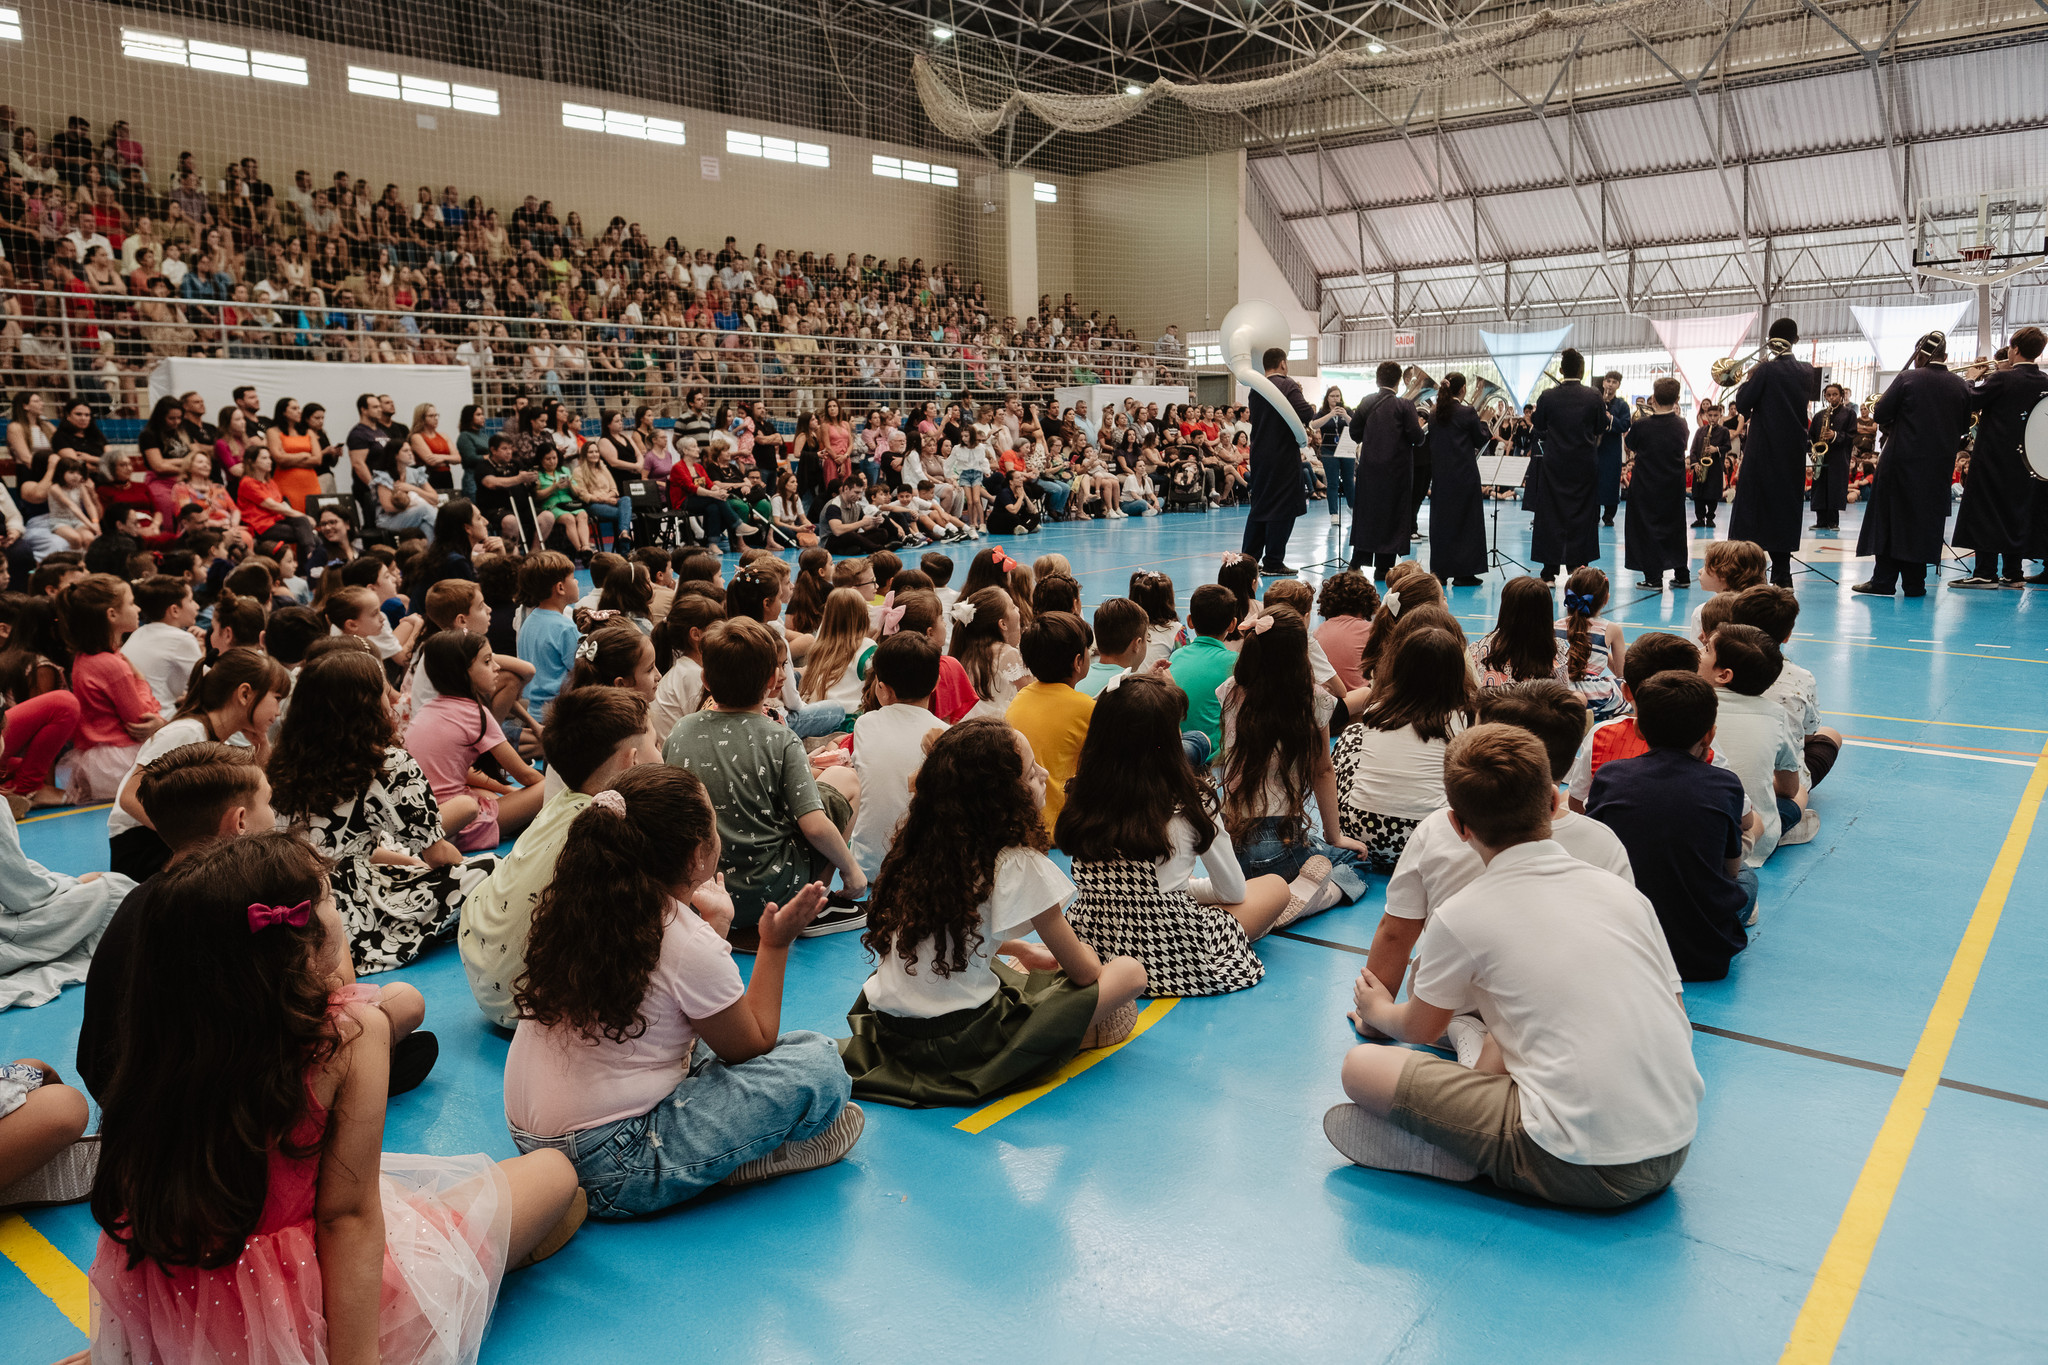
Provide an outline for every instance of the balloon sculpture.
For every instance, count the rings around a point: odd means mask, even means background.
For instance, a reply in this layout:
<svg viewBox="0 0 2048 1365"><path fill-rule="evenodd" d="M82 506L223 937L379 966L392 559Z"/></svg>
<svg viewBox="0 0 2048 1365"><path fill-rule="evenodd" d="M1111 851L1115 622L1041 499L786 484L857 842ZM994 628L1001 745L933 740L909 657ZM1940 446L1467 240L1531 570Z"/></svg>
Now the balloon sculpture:
<svg viewBox="0 0 2048 1365"><path fill-rule="evenodd" d="M1259 393L1281 415L1301 445L1309 445L1309 437L1294 408L1265 374L1261 356L1269 349L1287 350L1291 334L1286 317L1274 306L1261 300L1244 300L1229 310L1223 321L1219 336L1226 366L1241 385Z"/></svg>

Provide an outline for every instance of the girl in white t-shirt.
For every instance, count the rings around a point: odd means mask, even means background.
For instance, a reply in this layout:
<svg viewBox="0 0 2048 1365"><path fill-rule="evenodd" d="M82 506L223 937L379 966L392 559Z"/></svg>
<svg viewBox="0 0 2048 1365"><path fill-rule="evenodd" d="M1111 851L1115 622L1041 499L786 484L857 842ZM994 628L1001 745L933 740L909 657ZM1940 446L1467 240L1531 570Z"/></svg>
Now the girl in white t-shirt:
<svg viewBox="0 0 2048 1365"><path fill-rule="evenodd" d="M107 815L111 870L141 882L163 869L171 852L156 834L138 796L143 767L177 748L204 741L239 742L250 745L259 762L269 755L267 733L292 685L291 672L264 653L247 647L230 649L193 684L182 707L141 745Z"/></svg>
<svg viewBox="0 0 2048 1365"><path fill-rule="evenodd" d="M958 600L948 612L952 626L948 651L961 665L980 700L972 714L1001 719L1028 675L1018 646L1021 639L1021 616L1008 590L993 587L981 589Z"/></svg>
<svg viewBox="0 0 2048 1365"><path fill-rule="evenodd" d="M1329 755L1328 724L1338 699L1313 683L1306 625L1296 610L1282 605L1265 609L1248 629L1232 676L1218 687L1223 741L1223 815L1246 875L1276 874L1289 879L1303 902L1302 918L1359 898L1366 892L1365 865L1370 849L1340 831L1337 783ZM1320 819L1321 837L1309 828L1308 802L1313 795Z"/></svg>
<svg viewBox="0 0 2048 1365"><path fill-rule="evenodd" d="M1346 728L1333 756L1338 785L1340 822L1344 833L1369 847L1371 871L1391 875L1409 838L1420 821L1446 804L1443 764L1449 741L1470 723L1474 689L1465 646L1452 632L1431 625L1398 635L1390 656L1378 662L1370 700L1358 722Z"/></svg>
<svg viewBox="0 0 2048 1365"><path fill-rule="evenodd" d="M665 744L669 733L681 718L700 709L704 692L702 657L703 633L727 615L723 605L695 592L678 592L652 637L660 678L650 704L649 720L657 751Z"/></svg>
<svg viewBox="0 0 2048 1365"><path fill-rule="evenodd" d="M1132 572L1128 586L1127 597L1146 611L1150 623L1147 634L1148 650L1139 671L1170 657L1173 651L1187 642L1188 635L1178 616L1174 583L1170 576L1160 571L1142 569Z"/></svg>
<svg viewBox="0 0 2048 1365"><path fill-rule="evenodd" d="M978 424L972 428L971 437L955 445L945 460L945 473L962 489L966 499L965 518L971 528L980 530L986 522L984 482L993 468L992 453L988 445L986 428Z"/></svg>
<svg viewBox="0 0 2048 1365"><path fill-rule="evenodd" d="M851 711L857 709L864 679L857 665L870 646L871 615L868 602L855 588L835 588L827 598L815 640L806 659L799 689L804 702L835 701Z"/></svg>
<svg viewBox="0 0 2048 1365"><path fill-rule="evenodd" d="M780 1032L782 987L789 946L825 904L823 886L810 883L782 906L765 907L751 983L743 983L726 941L733 905L715 878L720 850L715 814L700 779L683 767L644 763L624 773L572 822L552 881L534 908L525 975L514 998L521 1017L505 1067L505 1111L514 1142L524 1153L551 1146L570 1157L594 1216L618 1218L650 1213L685 1202L716 1184L738 1185L831 1164L851 1149L864 1124L833 1040L809 1031Z"/></svg>
<svg viewBox="0 0 2048 1365"><path fill-rule="evenodd" d="M979 1104L1061 1066L1080 1049L1110 1045L1128 1036L1136 1022L1135 1000L1148 986L1143 966L1127 956L1103 960L1078 937L1063 915L1075 886L1047 856L1042 815L1047 778L1024 737L999 720L971 719L939 735L921 766L903 825L874 883L863 945L879 962L847 1016L853 1035L843 1050L856 1095L909 1106ZM1027 943L1016 936L1036 930L1041 942Z"/></svg>

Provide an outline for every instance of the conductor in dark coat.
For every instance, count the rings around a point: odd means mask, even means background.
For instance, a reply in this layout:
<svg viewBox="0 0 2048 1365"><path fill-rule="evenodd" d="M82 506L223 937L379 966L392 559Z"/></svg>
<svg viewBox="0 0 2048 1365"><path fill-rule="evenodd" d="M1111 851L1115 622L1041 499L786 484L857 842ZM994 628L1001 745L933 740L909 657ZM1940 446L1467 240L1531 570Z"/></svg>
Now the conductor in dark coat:
<svg viewBox="0 0 2048 1365"><path fill-rule="evenodd" d="M1600 442L1598 454L1599 493L1603 525L1612 526L1621 500L1621 476L1624 460L1624 440L1633 418L1629 404L1618 396L1623 377L1618 371L1610 371L1601 378L1601 396L1608 415L1608 426Z"/></svg>
<svg viewBox="0 0 2048 1365"><path fill-rule="evenodd" d="M1427 431L1433 478L1430 571L1438 578L1459 587L1479 586L1487 565L1483 511L1484 499L1477 462L1478 452L1490 445L1493 437L1475 411L1461 400L1468 381L1457 372L1446 375L1439 385L1434 415Z"/></svg>
<svg viewBox="0 0 2048 1365"><path fill-rule="evenodd" d="M1964 380L1946 370L1946 336L1937 330L1919 340L1911 367L1896 375L1872 414L1885 439L1858 540L1857 554L1877 557L1872 579L1852 586L1855 592L1892 596L1903 577L1906 596L1925 596L1926 564L1940 560L1956 457L1973 411L1973 394Z"/></svg>
<svg viewBox="0 0 2048 1365"><path fill-rule="evenodd" d="M1814 530L1839 530L1839 514L1847 504L1847 489L1850 467L1853 462L1858 412L1846 402L1846 392L1841 385L1830 383L1823 390L1823 409L1813 417L1809 425L1809 446L1821 443L1823 424L1827 431L1827 448L1813 477L1809 500L1816 517Z"/></svg>
<svg viewBox="0 0 2048 1365"><path fill-rule="evenodd" d="M2024 579L2023 554L2036 535L2036 493L2041 484L2031 475L2023 446L2026 421L2033 408L2048 395L2048 378L2037 364L2047 338L2039 327L2027 327L2013 334L2007 353L2009 368L1997 369L1973 386L1972 401L1980 416L1968 477L1952 536L1953 544L1977 551L1975 573L1950 585L1959 588L2000 587L1999 558L2004 556L2003 584L2017 587Z"/></svg>
<svg viewBox="0 0 2048 1365"><path fill-rule="evenodd" d="M1770 325L1767 357L1752 368L1735 395L1734 408L1745 420L1743 454L1728 538L1755 542L1770 555L1772 584L1791 585L1790 557L1800 544L1810 442L1808 438L1808 406L1820 397L1819 370L1790 354L1799 337L1795 320L1781 317Z"/></svg>
<svg viewBox="0 0 2048 1365"><path fill-rule="evenodd" d="M1585 361L1576 348L1563 350L1558 363L1562 382L1539 395L1532 420L1533 431L1543 447L1543 475L1532 494L1532 557L1539 562L1543 581L1553 583L1560 565L1572 571L1599 558L1598 525L1597 449L1612 420L1601 394L1583 384Z"/></svg>
<svg viewBox="0 0 2048 1365"><path fill-rule="evenodd" d="M1262 571L1268 575L1291 575L1297 571L1282 562L1295 520L1306 511L1301 451L1302 443L1284 417L1264 395L1252 389L1249 400L1251 431L1249 461L1249 513L1241 549L1256 559L1263 555ZM1315 409L1307 403L1297 383L1287 376L1285 349L1269 348L1261 358L1266 376L1291 405L1304 427L1315 418Z"/></svg>
<svg viewBox="0 0 2048 1365"><path fill-rule="evenodd" d="M1377 579L1384 581L1388 569L1410 549L1412 476L1416 449L1426 439L1413 402L1393 391L1401 379L1401 365L1391 361L1381 363L1376 372L1378 391L1362 400L1353 410L1351 432L1358 449L1351 541L1350 567L1361 569L1370 558Z"/></svg>
<svg viewBox="0 0 2048 1365"><path fill-rule="evenodd" d="M1661 590L1665 570L1675 570L1674 588L1689 587L1689 536L1685 514L1688 429L1676 410L1680 395L1680 382L1668 375L1654 382L1652 415L1634 422L1625 441L1634 458L1625 518L1625 566L1640 571L1644 588Z"/></svg>

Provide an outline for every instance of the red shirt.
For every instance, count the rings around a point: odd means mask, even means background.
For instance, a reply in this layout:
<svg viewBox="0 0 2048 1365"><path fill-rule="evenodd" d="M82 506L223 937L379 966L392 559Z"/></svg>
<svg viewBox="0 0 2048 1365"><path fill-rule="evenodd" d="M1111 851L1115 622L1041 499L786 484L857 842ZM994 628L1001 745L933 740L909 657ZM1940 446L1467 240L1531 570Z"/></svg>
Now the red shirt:
<svg viewBox="0 0 2048 1365"><path fill-rule="evenodd" d="M82 751L105 746L136 746L139 742L124 726L159 714L158 704L149 686L126 657L116 650L77 655L72 672L72 689L79 701L80 717L75 746Z"/></svg>

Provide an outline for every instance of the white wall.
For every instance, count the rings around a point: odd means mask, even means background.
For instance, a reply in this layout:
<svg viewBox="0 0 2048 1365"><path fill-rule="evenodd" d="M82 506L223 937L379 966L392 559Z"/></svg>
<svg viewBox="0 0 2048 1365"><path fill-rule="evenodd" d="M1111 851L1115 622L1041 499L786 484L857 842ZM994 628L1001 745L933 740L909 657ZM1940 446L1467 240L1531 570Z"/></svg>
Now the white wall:
<svg viewBox="0 0 2048 1365"><path fill-rule="evenodd" d="M1276 306L1288 320L1291 336L1310 338L1311 363L1290 362L1290 374L1307 388L1309 379L1317 372L1320 355L1319 319L1316 313L1301 306L1291 287L1243 209L1244 197L1240 191L1237 218L1237 299L1262 299ZM1244 157L1239 155L1239 174L1244 175Z"/></svg>

